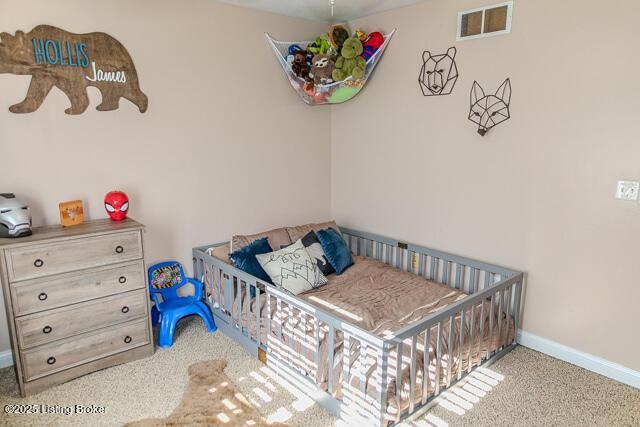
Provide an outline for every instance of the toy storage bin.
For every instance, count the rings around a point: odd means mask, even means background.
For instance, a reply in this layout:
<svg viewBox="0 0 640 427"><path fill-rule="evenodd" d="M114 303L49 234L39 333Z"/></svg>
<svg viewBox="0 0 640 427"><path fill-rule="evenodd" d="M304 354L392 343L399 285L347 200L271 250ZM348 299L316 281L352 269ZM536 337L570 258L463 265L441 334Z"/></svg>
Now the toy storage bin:
<svg viewBox="0 0 640 427"><path fill-rule="evenodd" d="M345 102L357 95L364 86L377 64L394 34L396 30L395 29L389 33L384 35L384 41L380 48L371 56L367 62L364 78L356 80L351 77L344 80L325 85L315 85L311 88L305 90L305 80L295 75L290 65L287 61L288 47L293 44L298 44L304 47L314 41L281 41L273 39L268 33L264 33L267 39L292 86L306 104L313 105L335 104Z"/></svg>

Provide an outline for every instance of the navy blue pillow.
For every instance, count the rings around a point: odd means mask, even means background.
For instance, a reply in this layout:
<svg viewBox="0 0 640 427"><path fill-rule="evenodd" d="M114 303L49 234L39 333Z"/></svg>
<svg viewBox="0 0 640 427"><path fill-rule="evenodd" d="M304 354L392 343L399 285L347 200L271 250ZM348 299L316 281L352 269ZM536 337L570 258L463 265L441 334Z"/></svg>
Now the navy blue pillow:
<svg viewBox="0 0 640 427"><path fill-rule="evenodd" d="M248 245L230 254L229 257L237 268L256 277L257 278L266 283L273 284L272 280L267 274L259 263L256 257L257 254L263 254L273 252L273 250L268 241L268 237L265 237L254 241ZM255 296L255 290L251 287L251 292L252 296Z"/></svg>
<svg viewBox="0 0 640 427"><path fill-rule="evenodd" d="M342 274L347 268L353 264L351 253L346 243L340 234L335 230L331 228L326 228L328 229L315 231L320 242L325 255L331 265L335 270L338 275Z"/></svg>

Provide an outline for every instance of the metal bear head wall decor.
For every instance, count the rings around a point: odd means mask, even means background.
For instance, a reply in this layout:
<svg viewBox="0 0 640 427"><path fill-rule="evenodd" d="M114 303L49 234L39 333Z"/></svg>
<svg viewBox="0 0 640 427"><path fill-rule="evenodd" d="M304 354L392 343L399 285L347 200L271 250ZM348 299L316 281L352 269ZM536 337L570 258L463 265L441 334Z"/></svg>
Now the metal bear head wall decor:
<svg viewBox="0 0 640 427"><path fill-rule="evenodd" d="M510 80L508 77L498 89L495 94L486 95L480 85L475 80L472 86L470 96L470 105L469 120L479 125L477 132L483 136L493 127L509 119L510 115L509 107L511 95L511 87Z"/></svg>
<svg viewBox="0 0 640 427"><path fill-rule="evenodd" d="M456 47L450 47L445 54L433 55L428 51L423 51L423 63L418 80L424 96L432 96L447 95L451 93L455 85L458 78L458 69L455 61Z"/></svg>

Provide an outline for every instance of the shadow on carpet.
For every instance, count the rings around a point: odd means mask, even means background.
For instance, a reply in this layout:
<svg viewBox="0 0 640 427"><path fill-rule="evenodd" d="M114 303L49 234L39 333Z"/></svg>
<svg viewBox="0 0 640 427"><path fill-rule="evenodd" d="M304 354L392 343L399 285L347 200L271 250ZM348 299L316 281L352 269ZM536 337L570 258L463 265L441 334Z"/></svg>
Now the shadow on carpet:
<svg viewBox="0 0 640 427"><path fill-rule="evenodd" d="M238 426L275 426L286 427L286 424L274 423L268 424L262 416L247 400L239 391L223 371L227 363L221 360L213 360L193 364L188 368L189 382L178 407L166 418L146 419L126 424L127 427L172 426L174 425L219 426L233 427Z"/></svg>

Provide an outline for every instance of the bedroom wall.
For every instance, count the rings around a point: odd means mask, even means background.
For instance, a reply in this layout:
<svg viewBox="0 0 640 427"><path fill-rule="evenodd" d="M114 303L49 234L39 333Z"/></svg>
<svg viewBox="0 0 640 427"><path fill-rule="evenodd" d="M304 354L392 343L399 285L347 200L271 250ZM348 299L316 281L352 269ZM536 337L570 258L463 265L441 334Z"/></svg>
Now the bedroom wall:
<svg viewBox="0 0 640 427"><path fill-rule="evenodd" d="M90 219L106 217L101 201L106 191L122 188L131 198L131 217L147 224L146 241L147 263L178 258L191 269L191 247L227 240L233 232L257 232L265 228L328 219L330 204L330 145L327 132L312 132L313 128L329 126L330 110L306 108L290 87L265 40L264 31L286 40L317 34L326 26L321 24L203 0L86 1L82 0L18 1L0 0L0 31L29 30L39 24L50 24L75 32L105 31L120 40L132 55L144 92L150 97L148 113L142 114L125 99L115 112L96 112L101 97L96 89L90 87L91 106L80 116L66 116L67 98L55 88L38 111L20 116L9 112L7 107L24 99L30 79L26 76L0 75L0 192L15 192L30 203L35 224L58 223L58 201L82 198ZM3 305L0 301L0 352L10 348Z"/></svg>
<svg viewBox="0 0 640 427"><path fill-rule="evenodd" d="M640 87L635 18L640 12L640 3L634 0L590 1L515 0L511 35L455 43L457 12L493 3L475 0L431 0L420 4L351 22L351 28L399 30L367 86L356 100L332 108L332 212L338 223L521 269L528 273L523 325L526 331L640 371L640 341L636 339L640 268L640 204L613 199L617 179L640 179L640 123L637 118ZM475 78L491 93L509 76L513 87L511 119L482 137L476 133L476 126L467 120L470 88ZM460 76L452 96L424 98L417 83L423 49L442 54L455 45Z"/></svg>

